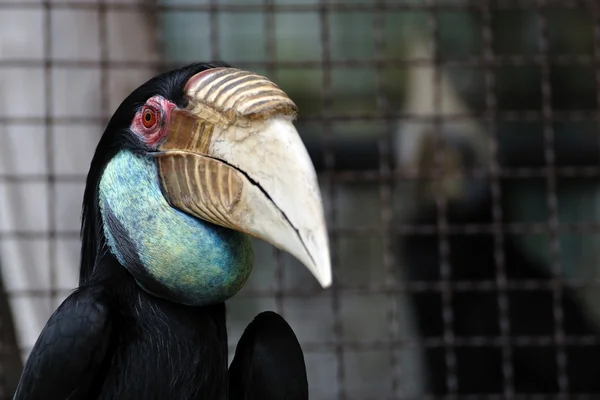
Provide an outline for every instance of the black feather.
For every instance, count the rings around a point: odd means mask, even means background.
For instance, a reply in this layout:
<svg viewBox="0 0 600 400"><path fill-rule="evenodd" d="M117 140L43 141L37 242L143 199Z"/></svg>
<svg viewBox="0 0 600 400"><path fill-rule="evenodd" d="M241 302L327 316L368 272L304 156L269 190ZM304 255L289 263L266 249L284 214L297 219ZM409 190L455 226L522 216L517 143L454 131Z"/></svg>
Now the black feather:
<svg viewBox="0 0 600 400"><path fill-rule="evenodd" d="M69 296L53 314L41 333L28 359L15 395L14 400L57 399L87 399L92 391L102 384L102 370L106 370L106 354L112 338L112 324L109 314L108 298L102 290L94 287L90 290L82 289Z"/></svg>
<svg viewBox="0 0 600 400"><path fill-rule="evenodd" d="M304 358L301 347L291 327L282 317L273 312L263 312L254 319L245 330L237 346L235 355L230 368L229 374L230 400L308 400L308 384Z"/></svg>

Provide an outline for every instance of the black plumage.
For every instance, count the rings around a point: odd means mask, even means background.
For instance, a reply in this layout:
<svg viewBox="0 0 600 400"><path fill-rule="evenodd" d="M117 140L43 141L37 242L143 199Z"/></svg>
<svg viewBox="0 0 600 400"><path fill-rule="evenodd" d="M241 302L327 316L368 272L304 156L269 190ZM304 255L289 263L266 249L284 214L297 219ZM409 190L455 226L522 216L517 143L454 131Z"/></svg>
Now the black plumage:
<svg viewBox="0 0 600 400"><path fill-rule="evenodd" d="M157 76L133 92L119 107L110 121L94 155L88 176L83 205L80 285L52 315L37 341L25 366L14 400L169 399L228 399L229 385L237 398L258 398L244 392L249 390L263 400L284 398L279 396L287 390L282 386L290 384L290 390L301 395L292 398L307 398L308 389L301 349L291 329L282 318L272 313L261 315L251 324L237 349L244 362L234 363L231 383L228 378L226 315L225 303L201 307L185 306L155 297L142 290L134 278L109 251L100 216L98 188L103 169L115 154L122 149L143 152L142 144L126 133L137 108L150 97L159 94L182 108L185 104L183 88L188 79L195 74L209 68L227 65L223 63L193 64L193 65ZM279 371L300 373L296 378L278 376ZM135 245L124 246L135 259ZM118 240L127 242L126 232L122 231ZM263 391L266 385L273 385L273 390ZM271 352L275 351L270 361L265 361Z"/></svg>
<svg viewBox="0 0 600 400"><path fill-rule="evenodd" d="M303 352L292 329L282 317L273 312L263 312L256 317L246 329L241 338L230 368L230 400L237 400L282 399L291 400L308 400L308 385ZM265 385L264 382L277 382L278 384Z"/></svg>

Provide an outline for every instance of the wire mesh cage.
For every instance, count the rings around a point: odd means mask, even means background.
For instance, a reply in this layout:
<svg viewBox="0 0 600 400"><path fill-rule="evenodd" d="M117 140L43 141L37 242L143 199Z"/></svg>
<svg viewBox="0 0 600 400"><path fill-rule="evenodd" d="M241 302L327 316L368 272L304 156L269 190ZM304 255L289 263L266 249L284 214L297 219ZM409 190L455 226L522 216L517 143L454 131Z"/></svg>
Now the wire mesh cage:
<svg viewBox="0 0 600 400"><path fill-rule="evenodd" d="M51 313L77 285L79 250L79 210L89 162L107 120L127 94L154 74L194 61L223 60L232 65L260 73L275 81L299 106L298 128L316 167L324 197L332 250L333 286L324 291L293 257L255 240L255 269L246 287L228 303L230 354L246 324L259 312L268 308L282 314L295 330L304 350L313 399L434 399L596 398L600 393L599 297L597 288L600 146L600 3L594 0L474 0L370 0L237 0L0 0L0 259L3 293L0 303L0 399L11 398L27 355Z"/></svg>

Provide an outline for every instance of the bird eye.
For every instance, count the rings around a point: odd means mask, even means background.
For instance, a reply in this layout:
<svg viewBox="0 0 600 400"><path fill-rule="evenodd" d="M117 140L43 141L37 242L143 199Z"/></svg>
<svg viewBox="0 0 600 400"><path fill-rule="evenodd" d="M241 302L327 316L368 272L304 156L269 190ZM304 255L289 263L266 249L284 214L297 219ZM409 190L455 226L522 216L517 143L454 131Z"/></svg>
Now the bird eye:
<svg viewBox="0 0 600 400"><path fill-rule="evenodd" d="M157 124L158 116L158 111L154 108L149 106L145 106L142 111L142 123L145 129L152 129Z"/></svg>

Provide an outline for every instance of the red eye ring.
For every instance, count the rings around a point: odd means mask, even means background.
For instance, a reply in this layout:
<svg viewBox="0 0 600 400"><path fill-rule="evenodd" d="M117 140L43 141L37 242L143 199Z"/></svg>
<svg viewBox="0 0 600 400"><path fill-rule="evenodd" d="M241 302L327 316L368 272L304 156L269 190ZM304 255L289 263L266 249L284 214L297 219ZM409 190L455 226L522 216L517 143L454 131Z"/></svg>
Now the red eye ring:
<svg viewBox="0 0 600 400"><path fill-rule="evenodd" d="M151 129L155 127L158 121L158 111L154 108L150 106L143 106L141 118L143 127L147 129Z"/></svg>

